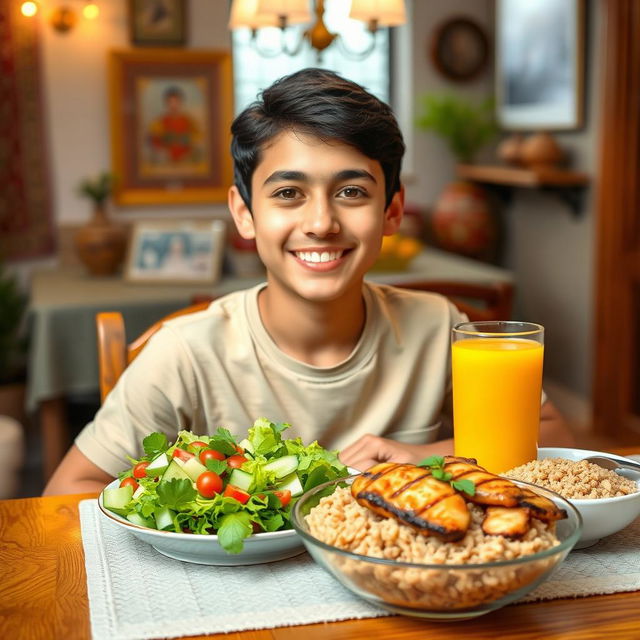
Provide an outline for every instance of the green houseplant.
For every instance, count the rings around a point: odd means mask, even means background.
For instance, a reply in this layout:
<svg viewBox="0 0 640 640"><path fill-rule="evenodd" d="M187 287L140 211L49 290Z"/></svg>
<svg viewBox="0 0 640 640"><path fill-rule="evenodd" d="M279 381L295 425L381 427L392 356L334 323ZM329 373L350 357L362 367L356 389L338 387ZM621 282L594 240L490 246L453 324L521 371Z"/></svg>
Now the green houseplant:
<svg viewBox="0 0 640 640"><path fill-rule="evenodd" d="M426 94L421 97L420 106L416 122L418 127L424 130L433 132L444 139L458 162L467 163L472 161L480 149L493 140L498 135L498 129L493 113L493 99L487 99L474 103L459 96L443 94Z"/></svg>

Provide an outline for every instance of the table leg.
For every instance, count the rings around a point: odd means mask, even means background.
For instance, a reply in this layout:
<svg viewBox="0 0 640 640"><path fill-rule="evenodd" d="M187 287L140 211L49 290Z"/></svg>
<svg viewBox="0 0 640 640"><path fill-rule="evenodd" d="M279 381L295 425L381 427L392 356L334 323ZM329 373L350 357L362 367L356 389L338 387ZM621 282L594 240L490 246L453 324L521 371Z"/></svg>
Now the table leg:
<svg viewBox="0 0 640 640"><path fill-rule="evenodd" d="M62 396L45 400L40 403L39 412L43 462L43 481L46 483L64 456L70 445L70 432L67 419L66 400Z"/></svg>

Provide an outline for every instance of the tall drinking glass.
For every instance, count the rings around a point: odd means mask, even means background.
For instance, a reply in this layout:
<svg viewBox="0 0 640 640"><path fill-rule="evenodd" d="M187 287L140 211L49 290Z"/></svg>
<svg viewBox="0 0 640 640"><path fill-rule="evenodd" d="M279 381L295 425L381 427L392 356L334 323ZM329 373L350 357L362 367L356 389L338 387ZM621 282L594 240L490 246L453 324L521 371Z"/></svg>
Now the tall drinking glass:
<svg viewBox="0 0 640 640"><path fill-rule="evenodd" d="M453 410L455 455L477 459L479 464L495 474L536 459L542 387L544 328L539 324L511 321L462 322L453 328L452 337Z"/></svg>

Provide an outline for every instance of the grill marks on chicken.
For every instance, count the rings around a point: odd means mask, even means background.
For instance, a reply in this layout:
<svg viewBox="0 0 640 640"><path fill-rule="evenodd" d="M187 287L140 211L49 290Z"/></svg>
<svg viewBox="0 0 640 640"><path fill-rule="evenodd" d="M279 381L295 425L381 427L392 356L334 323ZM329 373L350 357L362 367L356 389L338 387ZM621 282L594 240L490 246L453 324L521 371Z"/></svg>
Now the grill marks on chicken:
<svg viewBox="0 0 640 640"><path fill-rule="evenodd" d="M372 467L354 480L351 490L354 497L360 504L383 516L396 518L426 534L435 534L447 541L455 541L463 538L470 524L470 515L463 497L459 494L447 483L434 479L428 469L409 464L381 463Z"/></svg>
<svg viewBox="0 0 640 640"><path fill-rule="evenodd" d="M566 517L566 512L555 505L551 500L528 489L522 488L509 480L488 472L471 459L448 456L444 458L444 470L452 475L451 480L470 479L475 484L475 496L458 493L449 483L433 477L430 469L409 464L381 463L370 468L354 480L351 487L352 494L358 503L385 517L393 517L409 525L425 535L436 535L446 541L458 541L465 537L471 519L466 500L486 508L482 527L486 534L517 538L524 536L529 529L531 516L550 523Z"/></svg>

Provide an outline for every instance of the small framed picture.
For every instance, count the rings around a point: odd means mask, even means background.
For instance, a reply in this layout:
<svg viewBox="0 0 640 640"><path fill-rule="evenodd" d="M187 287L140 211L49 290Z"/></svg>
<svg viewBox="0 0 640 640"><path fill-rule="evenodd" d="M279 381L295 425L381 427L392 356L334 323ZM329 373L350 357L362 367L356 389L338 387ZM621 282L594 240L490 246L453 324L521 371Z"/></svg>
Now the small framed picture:
<svg viewBox="0 0 640 640"><path fill-rule="evenodd" d="M126 280L139 283L215 283L220 277L225 241L226 224L221 220L207 221L167 221L151 220L134 223L125 273Z"/></svg>
<svg viewBox="0 0 640 640"><path fill-rule="evenodd" d="M161 46L178 46L186 43L187 21L187 13L186 0L129 0L129 28L131 42L136 45Z"/></svg>

